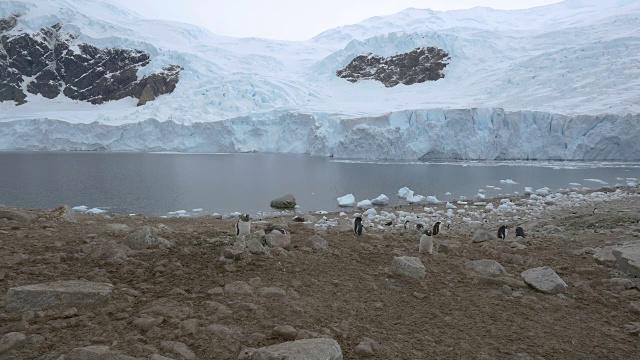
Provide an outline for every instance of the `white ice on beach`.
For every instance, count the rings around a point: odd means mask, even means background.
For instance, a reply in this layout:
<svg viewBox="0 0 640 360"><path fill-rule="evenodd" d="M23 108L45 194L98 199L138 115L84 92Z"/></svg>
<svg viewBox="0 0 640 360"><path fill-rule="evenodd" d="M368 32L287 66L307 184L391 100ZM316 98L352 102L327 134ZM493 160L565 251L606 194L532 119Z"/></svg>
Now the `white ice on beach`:
<svg viewBox="0 0 640 360"><path fill-rule="evenodd" d="M446 208L449 209L456 209L457 207L449 202L446 203Z"/></svg>
<svg viewBox="0 0 640 360"><path fill-rule="evenodd" d="M341 207L351 207L357 204L354 195L352 194L348 194L341 197L337 198L338 204Z"/></svg>
<svg viewBox="0 0 640 360"><path fill-rule="evenodd" d="M402 187L404 188L399 189L397 195L398 197L406 199L408 196L413 195L413 191L411 190L407 187Z"/></svg>
<svg viewBox="0 0 640 360"><path fill-rule="evenodd" d="M425 201L426 197L421 195L410 195L412 196L408 196L407 199L406 199L409 204L417 204L422 202Z"/></svg>
<svg viewBox="0 0 640 360"><path fill-rule="evenodd" d="M426 199L427 204L438 204L441 202L434 196L427 196Z"/></svg>

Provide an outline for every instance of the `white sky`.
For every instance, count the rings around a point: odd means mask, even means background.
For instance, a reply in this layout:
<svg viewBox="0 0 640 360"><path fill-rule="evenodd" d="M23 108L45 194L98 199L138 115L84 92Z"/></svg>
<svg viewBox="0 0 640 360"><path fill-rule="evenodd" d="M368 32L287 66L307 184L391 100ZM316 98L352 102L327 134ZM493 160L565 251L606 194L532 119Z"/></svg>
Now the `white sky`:
<svg viewBox="0 0 640 360"><path fill-rule="evenodd" d="M111 0L135 11L146 18L178 21L202 26L217 34L236 37L257 37L284 40L306 40L326 30L344 25L353 24L374 16L393 14L410 7L440 10L464 9L480 6L490 7L498 9L523 9L560 2L562 0L311 0L136 0Z"/></svg>

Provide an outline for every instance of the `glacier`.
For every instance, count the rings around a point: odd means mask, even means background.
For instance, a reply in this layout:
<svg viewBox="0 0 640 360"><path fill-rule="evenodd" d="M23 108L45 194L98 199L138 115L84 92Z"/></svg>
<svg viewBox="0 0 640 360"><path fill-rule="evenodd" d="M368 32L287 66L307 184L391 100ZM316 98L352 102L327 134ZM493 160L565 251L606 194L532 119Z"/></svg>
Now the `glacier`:
<svg viewBox="0 0 640 360"><path fill-rule="evenodd" d="M0 150L76 150L208 153L233 152L276 152L377 160L415 159L424 160L453 159L506 160L515 159L576 160L640 160L640 16L640 0L568 0L552 5L523 10L506 11L483 8L442 12L425 9L408 9L397 14L372 18L359 23L331 29L307 41L279 41L255 38L238 39L216 35L200 27L168 21L150 20L104 0L0 0L0 18L20 12L19 25L10 33L31 32L58 23L81 42L100 47L137 48L151 54L151 63L137 74L141 77L175 63L184 68L175 91L139 107L132 98L96 105L59 96L52 100L28 93L26 105L0 102ZM334 75L355 56L367 53L389 56L429 45L443 49L452 56L443 79L433 82L389 88L373 80L353 84Z"/></svg>
<svg viewBox="0 0 640 360"><path fill-rule="evenodd" d="M46 118L0 122L0 150L115 151L177 152L192 153L231 153L244 152L309 154L315 156L330 156L335 158L436 160L444 159L485 160L610 160L630 161L640 159L640 115L566 115L537 111L508 111L498 108L476 108L472 109L429 109L393 112L378 116L345 119L329 115L317 115L293 113L248 116L214 122L185 124L151 119L132 124L108 125L97 122L86 124L72 124L64 121Z"/></svg>

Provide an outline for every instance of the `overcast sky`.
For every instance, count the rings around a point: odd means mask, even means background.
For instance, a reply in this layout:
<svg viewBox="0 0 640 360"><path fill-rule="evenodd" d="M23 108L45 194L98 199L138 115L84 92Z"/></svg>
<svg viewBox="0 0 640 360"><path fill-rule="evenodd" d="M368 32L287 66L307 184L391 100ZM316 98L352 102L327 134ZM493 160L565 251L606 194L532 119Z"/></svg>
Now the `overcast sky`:
<svg viewBox="0 0 640 360"><path fill-rule="evenodd" d="M305 0L112 0L135 11L146 18L172 20L203 26L216 34L237 37L258 37L285 40L306 40L326 30L339 26L357 23L369 17L392 14L407 8L427 8L438 10L464 9L479 6L484 6L499 9L523 9L560 2L560 0L315 0L311 1Z"/></svg>

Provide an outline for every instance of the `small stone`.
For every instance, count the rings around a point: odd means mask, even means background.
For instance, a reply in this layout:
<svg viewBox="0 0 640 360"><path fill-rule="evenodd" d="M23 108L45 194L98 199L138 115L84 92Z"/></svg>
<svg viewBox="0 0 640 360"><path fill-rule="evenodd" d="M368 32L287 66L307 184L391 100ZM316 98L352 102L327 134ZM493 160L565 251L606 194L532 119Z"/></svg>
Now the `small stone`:
<svg viewBox="0 0 640 360"><path fill-rule="evenodd" d="M169 295L186 295L187 293L183 290L179 288L173 288L169 293Z"/></svg>
<svg viewBox="0 0 640 360"><path fill-rule="evenodd" d="M149 358L149 360L173 360L175 359L167 357L157 354L152 354Z"/></svg>
<svg viewBox="0 0 640 360"><path fill-rule="evenodd" d="M157 231L152 227L148 226L144 226L139 228L129 235L124 238L124 243L130 248L134 250L143 250L151 247L156 246L160 243L158 239Z"/></svg>
<svg viewBox="0 0 640 360"><path fill-rule="evenodd" d="M362 357L370 357L374 355L374 346L375 342L371 339L367 338L364 338L356 347L354 352L358 355Z"/></svg>
<svg viewBox="0 0 640 360"><path fill-rule="evenodd" d="M225 295L249 295L253 296L253 289L250 285L245 282L241 281L236 281L225 285L224 290Z"/></svg>
<svg viewBox="0 0 640 360"><path fill-rule="evenodd" d="M16 287L9 289L5 298L5 308L10 311L37 311L55 307L66 308L76 307L77 308L82 308L102 305L110 298L113 286L107 283L102 283L83 281L60 281Z"/></svg>
<svg viewBox="0 0 640 360"><path fill-rule="evenodd" d="M115 233L123 232L127 232L130 231L129 225L116 223L117 224L107 224L106 227L107 231Z"/></svg>
<svg viewBox="0 0 640 360"><path fill-rule="evenodd" d="M305 245L307 245L312 249L318 251L326 251L328 248L328 242L324 239L318 235L313 235L315 236L310 237L308 241Z"/></svg>
<svg viewBox="0 0 640 360"><path fill-rule="evenodd" d="M474 243L478 243L488 241L494 240L495 236L483 230L477 230L474 234L472 238L472 242Z"/></svg>
<svg viewBox="0 0 640 360"><path fill-rule="evenodd" d="M220 296L224 295L224 291L222 287L216 287L211 289L210 289L206 292L209 294L215 296Z"/></svg>
<svg viewBox="0 0 640 360"><path fill-rule="evenodd" d="M81 348L76 348L70 351L64 358L64 360L100 360L104 359L117 360L136 360L135 358L122 354L116 351L112 350L107 346L89 346Z"/></svg>
<svg viewBox="0 0 640 360"><path fill-rule="evenodd" d="M279 232L275 231L266 235L266 242L269 247L276 248L281 248L289 250L291 245L291 234L283 234Z"/></svg>
<svg viewBox="0 0 640 360"><path fill-rule="evenodd" d="M549 266L542 267L525 270L521 275L526 283L527 283L536 289L544 293L555 294L565 291L568 286Z"/></svg>
<svg viewBox="0 0 640 360"><path fill-rule="evenodd" d="M188 319L181 322L181 328L183 332L183 334L194 335L197 333L198 328L199 324L199 320L197 319Z"/></svg>
<svg viewBox="0 0 640 360"><path fill-rule="evenodd" d="M414 292L413 295L415 297L419 299L422 299L426 297L427 295L423 293Z"/></svg>
<svg viewBox="0 0 640 360"><path fill-rule="evenodd" d="M132 325L144 331L148 331L154 327L158 326L159 325L164 321L164 317L155 318L149 317L143 317L135 319L132 323Z"/></svg>
<svg viewBox="0 0 640 360"><path fill-rule="evenodd" d="M287 293L283 289L276 287L262 287L259 292L262 297L273 298L279 298L286 297Z"/></svg>
<svg viewBox="0 0 640 360"><path fill-rule="evenodd" d="M239 360L260 359L293 359L316 360L342 360L343 356L340 346L335 340L323 338L317 338L315 339L306 339L286 342L257 349L244 349L238 357Z"/></svg>
<svg viewBox="0 0 640 360"><path fill-rule="evenodd" d="M403 257L394 257L392 262L392 266L395 273L406 276L416 279L424 278L426 274L425 268L420 259L415 257L401 256Z"/></svg>
<svg viewBox="0 0 640 360"><path fill-rule="evenodd" d="M297 331L293 326L287 325L284 326L278 326L273 329L271 333L273 337L282 338L286 340L292 340L296 339Z"/></svg>
<svg viewBox="0 0 640 360"><path fill-rule="evenodd" d="M481 275L486 276L502 276L507 275L507 273L503 266L495 260L484 259L482 260L475 260L470 262L465 265L465 267Z"/></svg>
<svg viewBox="0 0 640 360"><path fill-rule="evenodd" d="M188 348L187 345L181 342L171 341L162 341L160 347L160 348L166 351L182 357L183 359L188 360L195 360L196 358L195 353Z"/></svg>

